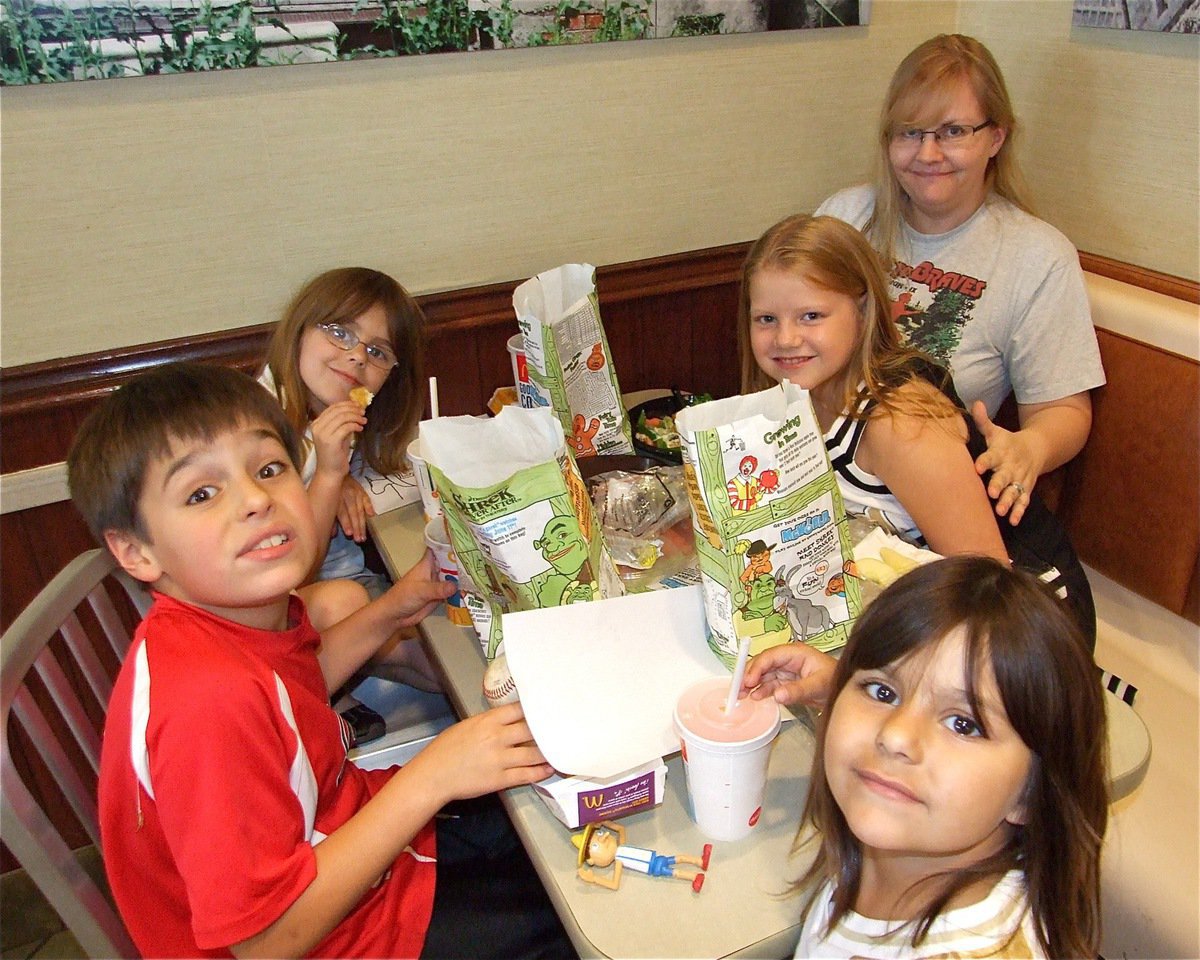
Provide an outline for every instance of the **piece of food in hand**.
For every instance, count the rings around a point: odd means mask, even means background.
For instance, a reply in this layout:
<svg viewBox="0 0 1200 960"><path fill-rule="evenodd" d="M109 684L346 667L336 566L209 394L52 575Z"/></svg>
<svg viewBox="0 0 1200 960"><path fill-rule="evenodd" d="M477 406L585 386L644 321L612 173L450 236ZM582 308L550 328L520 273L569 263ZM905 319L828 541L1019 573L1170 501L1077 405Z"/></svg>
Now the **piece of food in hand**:
<svg viewBox="0 0 1200 960"><path fill-rule="evenodd" d="M349 398L356 403L365 411L374 399L374 394L364 386L356 386L349 391Z"/></svg>
<svg viewBox="0 0 1200 960"><path fill-rule="evenodd" d="M897 570L883 561L869 556L855 559L855 565L860 576L872 582L884 587L888 586L900 576Z"/></svg>
<svg viewBox="0 0 1200 960"><path fill-rule="evenodd" d="M493 394L487 405L490 412L494 415L498 415L500 411L504 406L511 405L515 405L519 403L519 396L516 387L506 387L497 388Z"/></svg>
<svg viewBox="0 0 1200 960"><path fill-rule="evenodd" d="M919 562L889 547L880 547L880 556L884 563L891 567L899 574L904 574L917 567Z"/></svg>

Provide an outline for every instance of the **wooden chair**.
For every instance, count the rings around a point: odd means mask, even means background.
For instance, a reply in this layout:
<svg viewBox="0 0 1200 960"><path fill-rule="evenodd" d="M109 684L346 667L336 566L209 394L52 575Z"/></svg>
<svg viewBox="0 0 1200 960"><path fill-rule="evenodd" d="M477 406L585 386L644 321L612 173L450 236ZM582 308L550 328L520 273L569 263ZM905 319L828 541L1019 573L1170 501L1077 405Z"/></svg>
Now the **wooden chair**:
<svg viewBox="0 0 1200 960"><path fill-rule="evenodd" d="M107 583L118 582L141 615L149 607L150 595L118 569L108 550L93 549L72 560L41 592L4 633L0 645L0 794L4 841L81 946L91 957L137 957L137 951L109 898L88 875L13 763L9 722L15 717L74 815L97 848L100 841L95 791L79 773L79 756L98 774L101 738L77 690L85 688L104 711L107 707L113 683L97 652L93 637L103 634L119 662L124 658L131 636L118 613ZM39 696L28 683L37 675ZM55 710L43 708L52 701ZM58 635L62 644L50 642Z"/></svg>

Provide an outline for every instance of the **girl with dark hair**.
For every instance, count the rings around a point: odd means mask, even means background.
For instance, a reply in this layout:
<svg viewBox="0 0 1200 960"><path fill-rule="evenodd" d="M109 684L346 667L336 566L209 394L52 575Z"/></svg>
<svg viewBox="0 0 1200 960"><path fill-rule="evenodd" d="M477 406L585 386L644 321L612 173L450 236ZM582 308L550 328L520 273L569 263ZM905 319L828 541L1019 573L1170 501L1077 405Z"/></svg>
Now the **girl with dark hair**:
<svg viewBox="0 0 1200 960"><path fill-rule="evenodd" d="M810 790L794 851L816 849L814 861L796 888L805 895L804 924L796 957L1095 957L1100 943L1099 858L1107 821L1106 720L1099 678L1078 629L1036 579L985 557L955 557L921 566L894 583L867 608L838 662L796 643L770 648L753 659L745 674L745 695L831 705L819 722Z"/></svg>

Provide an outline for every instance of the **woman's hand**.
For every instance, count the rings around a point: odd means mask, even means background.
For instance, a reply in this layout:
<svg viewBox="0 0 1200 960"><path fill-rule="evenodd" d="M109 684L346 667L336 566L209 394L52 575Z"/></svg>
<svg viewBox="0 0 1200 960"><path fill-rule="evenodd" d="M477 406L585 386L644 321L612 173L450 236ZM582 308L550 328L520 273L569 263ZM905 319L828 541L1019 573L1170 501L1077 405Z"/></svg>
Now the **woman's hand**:
<svg viewBox="0 0 1200 960"><path fill-rule="evenodd" d="M989 448L975 460L975 469L980 476L992 470L987 490L998 516L1008 516L1010 524L1017 525L1021 520L1030 501L1030 496L1040 477L1071 459L1081 450L1089 435L1092 416L1090 395L1087 391L1054 401L1018 406L1020 429L1014 432L996 425L988 416L982 400L972 406L972 416Z"/></svg>
<svg viewBox="0 0 1200 960"><path fill-rule="evenodd" d="M367 534L367 519L375 515L375 511L369 496L360 483L348 474L342 481L340 502L338 507L337 518L342 530L356 542L361 543L365 541Z"/></svg>
<svg viewBox="0 0 1200 960"><path fill-rule="evenodd" d="M350 455L354 436L362 431L367 421L360 406L349 399L329 406L312 421L311 427L316 455L318 473L343 477L348 473Z"/></svg>
<svg viewBox="0 0 1200 960"><path fill-rule="evenodd" d="M758 700L770 698L781 704L788 705L797 703L823 710L831 689L836 659L801 642L773 646L752 657L747 665L740 694Z"/></svg>
<svg viewBox="0 0 1200 960"><path fill-rule="evenodd" d="M987 487L988 496L993 500L995 513L1001 517L1008 516L1010 524L1017 525L1023 516L1033 490L1042 471L1036 445L1025 430L1010 431L995 424L989 417L982 401L976 401L972 408L972 417L989 448L975 460L975 469L980 476L993 471Z"/></svg>

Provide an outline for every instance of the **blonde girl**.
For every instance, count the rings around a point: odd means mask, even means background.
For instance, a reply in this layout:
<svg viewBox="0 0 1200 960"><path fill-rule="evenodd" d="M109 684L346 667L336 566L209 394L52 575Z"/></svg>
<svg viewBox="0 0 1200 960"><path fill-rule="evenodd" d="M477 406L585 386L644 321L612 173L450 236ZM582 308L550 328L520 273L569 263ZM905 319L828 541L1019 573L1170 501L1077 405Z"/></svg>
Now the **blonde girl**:
<svg viewBox="0 0 1200 960"><path fill-rule="evenodd" d="M1027 500L1028 523L998 525L973 462L987 445L955 393L947 370L902 342L890 314L886 279L877 255L860 232L837 218L796 214L774 225L753 245L744 264L739 307L738 332L743 391L757 390L786 379L809 390L847 510L942 555L973 553L1013 561L1053 583L1070 607L1089 643L1095 645L1095 611L1087 578L1061 525L1036 495Z"/></svg>
<svg viewBox="0 0 1200 960"><path fill-rule="evenodd" d="M921 356L902 345L887 310L886 283L877 256L859 232L836 218L793 215L770 228L751 248L743 268L738 327L743 391L757 390L786 379L808 390L831 453L843 497L850 512L866 513L908 540L924 542L940 554L979 553L1007 560L1008 554L966 446L968 431L959 410L922 375Z"/></svg>
<svg viewBox="0 0 1200 960"><path fill-rule="evenodd" d="M1099 678L1076 627L1034 578L986 558L960 556L925 565L898 580L866 609L833 673L828 711L821 717L809 794L795 850L817 851L797 889L805 892L804 923L796 957L1096 957L1101 941L1099 855L1107 822L1106 721ZM782 662L747 677L768 686Z"/></svg>

